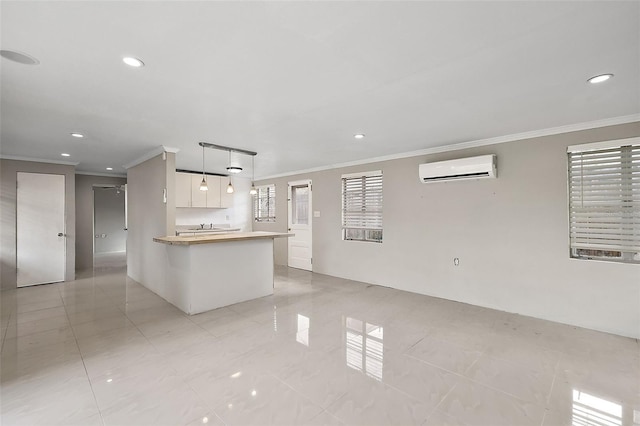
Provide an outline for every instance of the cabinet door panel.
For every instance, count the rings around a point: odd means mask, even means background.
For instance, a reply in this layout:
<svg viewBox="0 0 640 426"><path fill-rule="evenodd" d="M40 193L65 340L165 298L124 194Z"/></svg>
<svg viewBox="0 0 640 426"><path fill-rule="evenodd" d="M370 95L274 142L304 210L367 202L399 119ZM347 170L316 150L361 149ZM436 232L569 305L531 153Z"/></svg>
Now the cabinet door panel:
<svg viewBox="0 0 640 426"><path fill-rule="evenodd" d="M176 207L191 207L191 174L185 173L176 173L176 183L175 187L176 195Z"/></svg>
<svg viewBox="0 0 640 426"><path fill-rule="evenodd" d="M191 194L192 200L191 207L206 207L207 193L209 191L202 191L199 189L202 179L202 175L191 174ZM211 177L210 176L205 177L208 183Z"/></svg>
<svg viewBox="0 0 640 426"><path fill-rule="evenodd" d="M208 176L207 179L209 189L206 196L207 198L206 202L206 206L210 208L220 208L220 198L221 178L218 176Z"/></svg>
<svg viewBox="0 0 640 426"><path fill-rule="evenodd" d="M229 178L221 178L221 193L220 191L221 197L221 207L224 208L228 208L233 207L233 199L234 195L233 193L231 194L227 193L227 187L229 183Z"/></svg>

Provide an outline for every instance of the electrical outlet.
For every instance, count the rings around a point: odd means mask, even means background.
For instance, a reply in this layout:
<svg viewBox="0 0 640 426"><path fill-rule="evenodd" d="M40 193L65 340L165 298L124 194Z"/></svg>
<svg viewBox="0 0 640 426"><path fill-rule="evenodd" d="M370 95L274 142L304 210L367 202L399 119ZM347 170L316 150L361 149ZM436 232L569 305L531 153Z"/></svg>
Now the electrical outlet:
<svg viewBox="0 0 640 426"><path fill-rule="evenodd" d="M454 266L459 266L460 260L459 262L459 258L455 257L453 262L454 264Z"/></svg>

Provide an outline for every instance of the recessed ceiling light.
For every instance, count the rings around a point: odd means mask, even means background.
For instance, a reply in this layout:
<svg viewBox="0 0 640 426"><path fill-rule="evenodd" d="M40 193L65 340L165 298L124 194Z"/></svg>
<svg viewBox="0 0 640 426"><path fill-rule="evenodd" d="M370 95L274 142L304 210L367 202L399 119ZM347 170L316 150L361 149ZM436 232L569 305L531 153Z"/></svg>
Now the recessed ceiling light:
<svg viewBox="0 0 640 426"><path fill-rule="evenodd" d="M67 153L62 153L61 156L65 157L69 157L71 155Z"/></svg>
<svg viewBox="0 0 640 426"><path fill-rule="evenodd" d="M366 136L363 134L355 134L354 137L356 139L362 139Z"/></svg>
<svg viewBox="0 0 640 426"><path fill-rule="evenodd" d="M40 63L39 60L27 54L21 52L9 50L0 50L0 56L11 61L26 65L36 65Z"/></svg>
<svg viewBox="0 0 640 426"><path fill-rule="evenodd" d="M114 169L111 167L107 167L106 170L111 171Z"/></svg>
<svg viewBox="0 0 640 426"><path fill-rule="evenodd" d="M84 136L83 134L74 132L75 133L71 133L71 136L78 138L83 138Z"/></svg>
<svg viewBox="0 0 640 426"><path fill-rule="evenodd" d="M139 59L132 57L124 57L123 60L124 63L130 66L135 67L143 67L144 65L143 61L142 61Z"/></svg>
<svg viewBox="0 0 640 426"><path fill-rule="evenodd" d="M613 74L603 74L601 75L595 76L587 80L590 83L594 84L603 82L608 80L613 77Z"/></svg>

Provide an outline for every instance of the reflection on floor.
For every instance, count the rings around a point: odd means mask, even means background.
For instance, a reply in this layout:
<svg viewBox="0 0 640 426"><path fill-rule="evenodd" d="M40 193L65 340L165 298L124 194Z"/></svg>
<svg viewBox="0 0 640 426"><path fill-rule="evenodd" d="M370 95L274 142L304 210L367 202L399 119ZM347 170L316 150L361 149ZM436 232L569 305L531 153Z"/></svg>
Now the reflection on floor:
<svg viewBox="0 0 640 426"><path fill-rule="evenodd" d="M102 270L108 268L113 268L124 267L126 264L126 251L118 251L120 252L97 253L94 254L94 269Z"/></svg>
<svg viewBox="0 0 640 426"><path fill-rule="evenodd" d="M123 267L102 269L71 282L2 292L1 423L6 425L65 424L70 425L291 424L558 425L640 425L640 350L636 340L288 268L277 269L275 295L189 317L138 284L126 278Z"/></svg>

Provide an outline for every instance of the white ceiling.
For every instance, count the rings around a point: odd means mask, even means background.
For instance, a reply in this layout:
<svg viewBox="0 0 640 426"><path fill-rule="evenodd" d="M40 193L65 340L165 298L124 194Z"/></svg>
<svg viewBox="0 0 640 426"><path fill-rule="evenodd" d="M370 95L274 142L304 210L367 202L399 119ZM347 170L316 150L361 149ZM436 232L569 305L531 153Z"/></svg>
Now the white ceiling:
<svg viewBox="0 0 640 426"><path fill-rule="evenodd" d="M488 2L484 1L442 2L360 1L338 2L197 2L1 1L1 48L26 52L41 61L33 67L1 59L1 155L64 161L60 153L69 152L79 171L104 173L109 165L118 173L126 173L122 166L161 145L179 148L177 168L201 170L199 140L256 151L256 176L264 176L446 145L640 113L640 2ZM207 171L225 172L227 153L207 150ZM122 56L140 57L147 65L138 70L122 64ZM615 78L599 85L586 84L587 77L614 72ZM250 157L233 157L233 161L250 168ZM86 134L84 140L70 137L74 130ZM353 139L354 133L366 133L364 140Z"/></svg>

